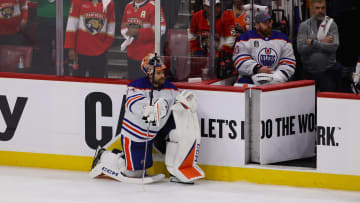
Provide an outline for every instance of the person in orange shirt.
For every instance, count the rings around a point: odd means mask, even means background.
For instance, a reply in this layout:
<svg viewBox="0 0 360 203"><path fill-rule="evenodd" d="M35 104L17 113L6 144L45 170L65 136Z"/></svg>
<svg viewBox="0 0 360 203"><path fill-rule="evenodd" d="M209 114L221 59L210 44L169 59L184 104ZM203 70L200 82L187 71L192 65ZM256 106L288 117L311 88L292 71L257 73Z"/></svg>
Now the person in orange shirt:
<svg viewBox="0 0 360 203"><path fill-rule="evenodd" d="M243 7L243 0L233 0L233 8L231 9L226 10L225 12L229 12L229 14L233 17L235 25L234 26L234 32L233 34L237 37L247 30L246 27L247 24L245 20L246 14L246 12L244 8Z"/></svg>

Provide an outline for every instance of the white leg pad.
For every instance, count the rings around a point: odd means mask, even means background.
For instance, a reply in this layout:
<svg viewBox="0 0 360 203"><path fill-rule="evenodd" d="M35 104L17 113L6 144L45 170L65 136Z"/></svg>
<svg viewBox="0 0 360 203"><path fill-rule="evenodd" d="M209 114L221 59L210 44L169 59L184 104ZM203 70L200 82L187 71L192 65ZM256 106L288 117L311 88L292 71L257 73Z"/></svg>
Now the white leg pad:
<svg viewBox="0 0 360 203"><path fill-rule="evenodd" d="M163 179L166 176L163 174L159 174L142 178L140 177L142 176L136 177L128 177L124 175L128 173L130 171L126 171L125 162L125 161L121 156L121 154L116 154L109 151L104 151L100 158L100 159L97 165L92 169L90 173L90 177L95 178L103 174L116 180L123 182L138 184L146 184L150 183L157 182ZM141 173L138 174L142 174L142 171L136 171Z"/></svg>
<svg viewBox="0 0 360 203"><path fill-rule="evenodd" d="M113 153L110 151L104 151L100 158L100 159L97 165L100 165L113 171L120 172L124 170L125 170L125 160L122 158L120 153L118 154ZM94 178L104 173L100 167L95 167L91 170L90 175L93 179Z"/></svg>
<svg viewBox="0 0 360 203"><path fill-rule="evenodd" d="M191 182L197 179L202 178L205 176L203 171L201 169L197 164L198 154L199 156L200 136L200 129L196 112L192 112L188 109L184 109L182 105L178 103L172 107L176 128L170 132L169 137L170 141L167 143L165 159L165 163L169 172L183 182Z"/></svg>

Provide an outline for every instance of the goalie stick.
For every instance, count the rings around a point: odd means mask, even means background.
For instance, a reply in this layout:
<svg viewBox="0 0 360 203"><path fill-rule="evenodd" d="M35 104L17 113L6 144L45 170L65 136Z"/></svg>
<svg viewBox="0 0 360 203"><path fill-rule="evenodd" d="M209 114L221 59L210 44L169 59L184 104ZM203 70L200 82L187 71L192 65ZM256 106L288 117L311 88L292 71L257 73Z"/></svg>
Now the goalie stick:
<svg viewBox="0 0 360 203"><path fill-rule="evenodd" d="M154 86L155 74L155 69L158 61L158 57L156 52L155 51L155 56L153 60L153 70L151 74L152 74L151 88L149 96L150 96L150 106L152 105L153 95ZM145 178L146 168L145 170L146 164L147 153L148 145L148 139L146 139L145 141L145 145L144 158L142 176L143 184L145 184ZM149 136L149 134L151 122L148 123L148 124L146 137L148 138ZM149 63L151 62L150 60ZM160 175L162 175L161 173Z"/></svg>
<svg viewBox="0 0 360 203"><path fill-rule="evenodd" d="M120 135L122 127L122 124L125 113L125 107L126 99L127 95L125 94L124 93L122 100L122 101L119 117L118 121L118 125L116 126L118 126L116 130L115 137L119 135Z"/></svg>

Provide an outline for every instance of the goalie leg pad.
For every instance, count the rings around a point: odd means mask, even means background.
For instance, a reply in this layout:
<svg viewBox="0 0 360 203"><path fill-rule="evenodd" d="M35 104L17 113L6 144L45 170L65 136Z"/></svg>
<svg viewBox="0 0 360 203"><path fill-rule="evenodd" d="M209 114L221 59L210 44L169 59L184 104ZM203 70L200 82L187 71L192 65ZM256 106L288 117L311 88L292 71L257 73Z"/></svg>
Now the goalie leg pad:
<svg viewBox="0 0 360 203"><path fill-rule="evenodd" d="M121 153L116 154L112 152L108 151L103 151L100 158L97 163L92 169L90 173L90 177L94 178L102 174L103 172L102 168L103 167L110 169L112 170L110 171L117 171L119 172L124 170L125 168L125 161L122 157L123 154ZM99 165L103 166L102 167L96 167Z"/></svg>
<svg viewBox="0 0 360 203"><path fill-rule="evenodd" d="M165 163L170 174L174 175L178 179L183 182L191 182L197 179L204 177L204 173L201 169L197 164L197 160L200 143L200 129L196 113L184 108L179 102L172 107L176 128L170 132L169 136L169 140L170 140L167 144L165 159Z"/></svg>
<svg viewBox="0 0 360 203"><path fill-rule="evenodd" d="M125 176L122 171L117 171L116 169L106 166L102 163L97 164L93 170L94 171L100 171L102 175L103 174L116 180L122 182L138 184L147 184L157 182L162 180L166 176L163 174L159 174L151 176L147 176L143 178L134 178Z"/></svg>

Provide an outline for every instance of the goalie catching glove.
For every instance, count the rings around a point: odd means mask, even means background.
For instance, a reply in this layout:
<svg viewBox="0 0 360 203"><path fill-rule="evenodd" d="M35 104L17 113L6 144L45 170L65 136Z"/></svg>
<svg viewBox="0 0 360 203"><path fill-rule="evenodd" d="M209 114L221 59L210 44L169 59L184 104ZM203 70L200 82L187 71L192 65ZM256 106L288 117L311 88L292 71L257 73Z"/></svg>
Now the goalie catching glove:
<svg viewBox="0 0 360 203"><path fill-rule="evenodd" d="M160 126L161 117L162 118L167 114L168 110L169 109L168 104L165 99L160 98L160 99L157 100L154 105L145 106L143 116L147 122L153 123L157 126Z"/></svg>

